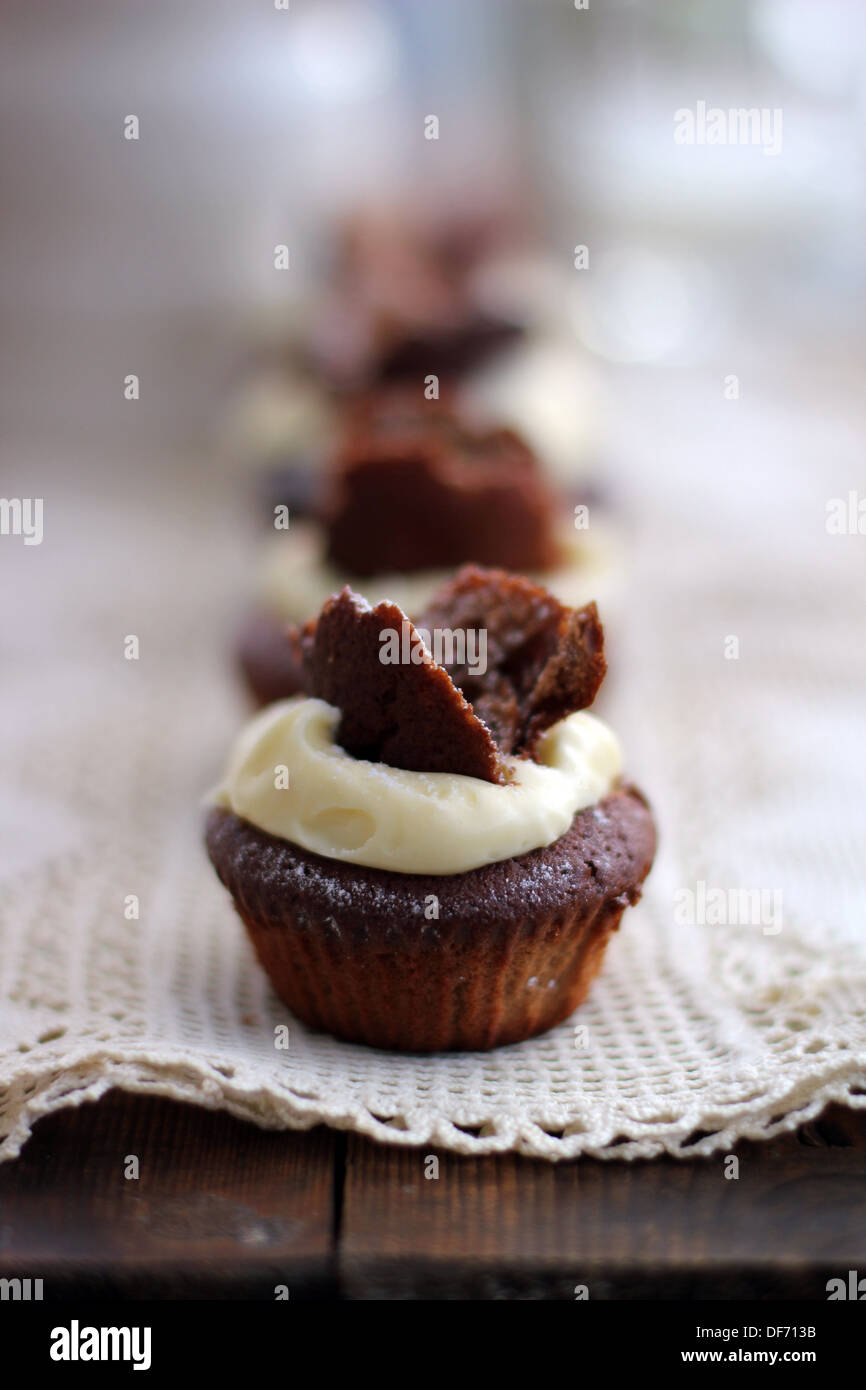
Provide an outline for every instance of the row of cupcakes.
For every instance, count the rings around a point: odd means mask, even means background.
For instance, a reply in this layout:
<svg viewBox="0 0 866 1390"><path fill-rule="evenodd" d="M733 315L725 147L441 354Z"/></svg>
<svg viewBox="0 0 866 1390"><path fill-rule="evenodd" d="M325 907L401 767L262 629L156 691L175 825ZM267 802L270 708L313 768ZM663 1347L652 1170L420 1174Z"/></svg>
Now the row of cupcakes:
<svg viewBox="0 0 866 1390"><path fill-rule="evenodd" d="M593 598L604 583L604 563L575 519L582 505L555 483L530 444L511 428L471 417L460 396L466 371L520 337L520 325L482 311L460 288L468 252L432 259L428 247L411 252L381 231L371 244L358 239L335 289L350 302L339 387L339 422L314 489L294 487L289 525L269 542L258 599L241 630L238 655L249 690L262 710L239 735L208 818L207 849L276 991L298 1020L348 1041L399 1050L483 1049L523 1040L564 1020L583 999L624 909L638 898L656 848L653 819L644 797L623 778L618 740L589 709L604 675L603 632ZM322 330L318 360L328 389L334 391L334 332Z"/></svg>

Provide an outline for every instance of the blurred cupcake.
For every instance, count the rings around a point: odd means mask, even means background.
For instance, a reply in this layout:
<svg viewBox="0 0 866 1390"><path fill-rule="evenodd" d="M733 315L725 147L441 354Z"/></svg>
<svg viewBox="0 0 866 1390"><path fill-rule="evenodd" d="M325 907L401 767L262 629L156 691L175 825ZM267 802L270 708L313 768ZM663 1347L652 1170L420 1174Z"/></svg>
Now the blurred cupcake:
<svg viewBox="0 0 866 1390"><path fill-rule="evenodd" d="M323 480L317 521L307 516L274 533L267 544L260 573L258 602L241 629L237 655L248 687L259 704L289 695L301 687L283 636L286 622L303 622L346 584L362 588L372 603L388 598L413 617L423 610L433 592L460 563L471 562L531 574L567 604L579 604L603 590L611 568L609 537L602 528L578 529L575 506L547 480L536 455L513 429L476 428L455 412L451 398L426 400L418 390L391 388L363 396L347 411L341 444Z"/></svg>
<svg viewBox="0 0 866 1390"><path fill-rule="evenodd" d="M329 281L330 291L319 304L305 339L304 354L321 377L338 390L356 391L381 384L419 380L432 373L451 383L521 335L522 323L483 304L473 286L472 269L488 254L494 238L490 227L468 221L433 230L393 213L363 213L344 223Z"/></svg>
<svg viewBox="0 0 866 1390"><path fill-rule="evenodd" d="M586 712L604 675L603 636L594 604L575 612L524 578L468 567L439 592L417 629L394 603L371 606L347 589L328 600L318 618L290 635L306 694L266 709L241 733L207 824L208 850L278 995L302 1022L351 1041L400 1050L484 1049L525 1039L565 1019L584 998L626 906L637 901L656 848L652 816L641 794L621 780L619 747L609 728Z"/></svg>
<svg viewBox="0 0 866 1390"><path fill-rule="evenodd" d="M251 467L284 473L307 465L328 447L337 408L347 397L385 384L420 383L433 373L445 389L453 386L491 363L524 335L522 316L486 289L477 272L508 234L502 217L452 213L444 223L397 209L358 212L339 225L326 264L320 267L323 286L311 300L292 304L292 334L288 341L282 320L270 346L253 355L224 431L233 453Z"/></svg>

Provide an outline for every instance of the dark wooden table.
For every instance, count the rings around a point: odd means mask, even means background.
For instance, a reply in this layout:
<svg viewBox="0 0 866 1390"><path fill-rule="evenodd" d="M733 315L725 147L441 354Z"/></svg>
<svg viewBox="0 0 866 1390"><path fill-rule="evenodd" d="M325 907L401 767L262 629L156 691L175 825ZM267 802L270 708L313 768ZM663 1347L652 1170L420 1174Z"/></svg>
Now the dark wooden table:
<svg viewBox="0 0 866 1390"><path fill-rule="evenodd" d="M74 1297L224 1299L273 1299L276 1285L286 1285L291 1299L574 1299L576 1285L587 1285L593 1299L826 1298L826 1280L866 1266L866 1112L832 1107L818 1120L775 1142L739 1145L739 1179L725 1179L723 1154L704 1160L623 1163L583 1160L556 1165L513 1156L473 1159L439 1152L439 1179L425 1178L426 1150L383 1146L322 1128L303 1133L268 1132L202 1109L114 1092L103 1100L41 1120L19 1160L0 1166L0 1277L43 1277L45 1299ZM125 1177L129 1155L139 1158L139 1178Z"/></svg>

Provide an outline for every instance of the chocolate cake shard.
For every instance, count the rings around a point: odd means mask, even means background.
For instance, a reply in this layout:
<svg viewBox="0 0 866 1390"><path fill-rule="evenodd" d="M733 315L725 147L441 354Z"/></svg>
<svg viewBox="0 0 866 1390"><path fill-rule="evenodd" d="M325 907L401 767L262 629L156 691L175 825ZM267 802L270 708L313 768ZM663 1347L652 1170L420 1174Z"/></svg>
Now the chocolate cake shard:
<svg viewBox="0 0 866 1390"><path fill-rule="evenodd" d="M459 773L495 783L507 780L503 755L533 756L543 732L566 716L591 704L604 676L603 631L594 602L579 610L568 609L546 590L519 576L469 565L438 591L423 618L415 626L395 603L383 602L373 607L347 587L327 601L319 617L287 632L293 661L303 674L305 692L341 709L337 740L352 756L416 771ZM476 659L437 663L420 634L457 656L472 650ZM484 637L484 662L478 662L479 641L437 642L435 637L470 632Z"/></svg>
<svg viewBox="0 0 866 1390"><path fill-rule="evenodd" d="M385 601L373 608L347 587L327 601L318 619L289 634L305 666L308 693L340 709L342 716L337 734L340 745L355 757L413 771L457 773L494 783L505 781L505 769L492 734L454 684L446 670L435 662L401 607Z"/></svg>
<svg viewBox="0 0 866 1390"><path fill-rule="evenodd" d="M543 587L515 574L468 565L436 592L418 624L420 629L482 630L486 632L486 670L480 673L464 663L447 664L454 682L492 732L502 753L532 756L544 731L571 713L591 705L606 673L603 631L594 602L578 610L568 609Z"/></svg>

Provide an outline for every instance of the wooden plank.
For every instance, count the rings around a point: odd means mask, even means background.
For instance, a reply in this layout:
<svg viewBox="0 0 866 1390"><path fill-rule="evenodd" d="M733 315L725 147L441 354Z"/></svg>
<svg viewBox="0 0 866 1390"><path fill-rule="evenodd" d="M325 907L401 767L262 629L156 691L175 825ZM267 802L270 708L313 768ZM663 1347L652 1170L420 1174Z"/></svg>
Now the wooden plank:
<svg viewBox="0 0 866 1390"><path fill-rule="evenodd" d="M199 1298L274 1298L275 1285L287 1285L291 1299L329 1296L334 1286L334 1172L342 1138L323 1128L303 1133L267 1132L222 1114L165 1100L114 1092L99 1102L47 1117L38 1123L19 1160L0 1166L0 1276L44 1278L44 1298L72 1296ZM139 1158L139 1179L124 1177L130 1154Z"/></svg>
<svg viewBox="0 0 866 1390"><path fill-rule="evenodd" d="M590 1299L824 1298L826 1281L852 1268L866 1270L866 1113L831 1108L819 1122L769 1143L742 1143L737 1149L739 1178L725 1179L723 1158L625 1163L583 1160L556 1166L515 1156L475 1159L439 1152L439 1179L425 1179L425 1151L383 1147L351 1135L348 1142L339 1254L340 1290L347 1299L501 1298L574 1299L576 1286L587 1285Z"/></svg>
<svg viewBox="0 0 866 1390"><path fill-rule="evenodd" d="M586 1161L556 1166L512 1156L474 1160L439 1152L439 1179L425 1179L425 1151L378 1146L351 1135L343 1175L344 1138L321 1128L304 1134L264 1132L221 1115L169 1102L117 1093L103 1101L42 1120L18 1162L0 1166L0 1277L43 1277L46 1298L73 1296L273 1299L276 1284L286 1284L293 1299L574 1298L575 1285L587 1284L591 1299L741 1297L824 1298L826 1279L866 1268L866 1114L832 1107L821 1120L772 1143L739 1146L740 1178L725 1180L723 1158L629 1164ZM139 1179L122 1176L128 1154L139 1157ZM334 1251L334 1220L340 1224L339 1272Z"/></svg>

